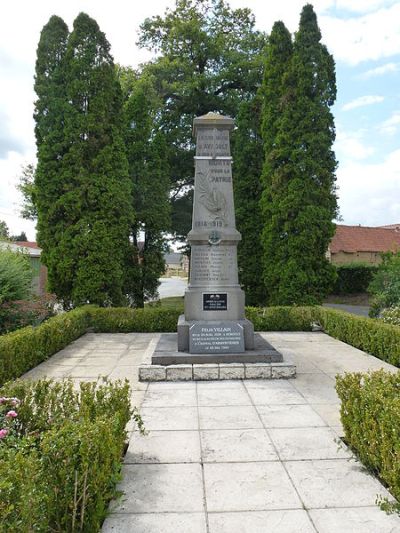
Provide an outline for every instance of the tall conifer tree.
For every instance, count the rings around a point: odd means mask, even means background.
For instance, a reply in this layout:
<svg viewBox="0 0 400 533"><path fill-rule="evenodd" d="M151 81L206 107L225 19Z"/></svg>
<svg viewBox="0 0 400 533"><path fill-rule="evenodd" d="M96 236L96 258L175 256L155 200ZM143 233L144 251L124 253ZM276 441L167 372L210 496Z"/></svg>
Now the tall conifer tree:
<svg viewBox="0 0 400 533"><path fill-rule="evenodd" d="M263 163L263 147L260 128L262 99L257 95L249 101L245 101L241 104L237 121L237 127L232 136L233 170L233 180L235 199L235 210L237 227L242 236L238 249L239 280L245 291L247 305L266 305L266 292L263 277L263 273L260 249L261 245L261 235L263 227L260 205L260 200L262 188L260 179Z"/></svg>
<svg viewBox="0 0 400 533"><path fill-rule="evenodd" d="M47 24L43 27L38 44L34 88L37 95L34 114L38 164L34 174L35 206L38 212L38 240L43 250L42 255L42 261L48 265L51 251L57 242L56 231L57 216L55 212L55 200L62 195L64 187L62 176L62 160L67 150L64 131L67 105L66 88L66 66L65 57L69 32L66 24L60 17L52 16ZM33 181L33 169L31 175Z"/></svg>
<svg viewBox="0 0 400 533"><path fill-rule="evenodd" d="M56 177L58 188L47 195L52 202L51 230L53 240L46 245L46 261L49 271L50 288L63 300L65 306L76 305L88 302L101 305L120 304L124 301L125 263L129 247L129 231L132 218L130 199L131 188L128 176L128 168L122 133L123 123L121 91L110 52L110 45L94 20L82 13L75 19L73 31L69 37L65 55L66 106L63 133L64 153L59 162ZM38 196L47 193L38 183ZM39 202L38 213L40 221L42 215Z"/></svg>
<svg viewBox="0 0 400 533"><path fill-rule="evenodd" d="M325 254L334 230L333 218L337 215L337 200L335 192L335 180L336 160L332 147L335 137L334 121L330 108L336 99L336 88L334 60L320 40L321 36L314 11L311 5L307 5L302 9L299 30L295 38L293 53L286 73L283 77L283 86L280 113L274 135L273 148L270 152L270 139L266 136L267 161L266 184L267 192L263 199L263 208L267 218L263 235L264 253L264 278L269 294L269 301L273 304L302 304L319 303L327 292L334 280L334 270L327 260Z"/></svg>
<svg viewBox="0 0 400 533"><path fill-rule="evenodd" d="M164 254L166 247L164 235L170 225L170 215L169 192L170 186L165 137L157 124L157 117L161 104L150 78L144 75L134 83L125 105L126 131L125 138L132 189L132 201L135 211L135 220L131 228L133 247L131 260L129 292L133 305L143 307L146 300L156 297L160 276L165 270Z"/></svg>

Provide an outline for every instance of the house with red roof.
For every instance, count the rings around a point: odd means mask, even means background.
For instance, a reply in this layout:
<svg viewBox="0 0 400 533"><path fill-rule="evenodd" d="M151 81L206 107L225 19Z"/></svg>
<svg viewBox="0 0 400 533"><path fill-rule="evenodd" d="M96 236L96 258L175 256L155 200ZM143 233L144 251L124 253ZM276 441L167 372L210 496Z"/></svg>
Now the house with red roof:
<svg viewBox="0 0 400 533"><path fill-rule="evenodd" d="M327 254L328 259L334 264L338 265L359 262L370 264L379 264L381 261L381 254L388 251L395 252L400 251L400 224L376 227L337 225L335 234L329 246Z"/></svg>

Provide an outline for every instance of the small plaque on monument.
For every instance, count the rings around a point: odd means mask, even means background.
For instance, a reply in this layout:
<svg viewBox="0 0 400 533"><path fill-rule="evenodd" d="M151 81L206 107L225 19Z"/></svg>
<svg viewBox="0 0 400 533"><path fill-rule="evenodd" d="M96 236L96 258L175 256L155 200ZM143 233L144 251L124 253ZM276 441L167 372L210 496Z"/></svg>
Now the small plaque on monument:
<svg viewBox="0 0 400 533"><path fill-rule="evenodd" d="M227 311L227 293L203 293L203 311Z"/></svg>
<svg viewBox="0 0 400 533"><path fill-rule="evenodd" d="M240 324L230 321L222 322L204 323L197 322L190 327L189 334L189 347L190 353L201 353L205 354L210 353L240 353L244 352L244 337L243 328Z"/></svg>

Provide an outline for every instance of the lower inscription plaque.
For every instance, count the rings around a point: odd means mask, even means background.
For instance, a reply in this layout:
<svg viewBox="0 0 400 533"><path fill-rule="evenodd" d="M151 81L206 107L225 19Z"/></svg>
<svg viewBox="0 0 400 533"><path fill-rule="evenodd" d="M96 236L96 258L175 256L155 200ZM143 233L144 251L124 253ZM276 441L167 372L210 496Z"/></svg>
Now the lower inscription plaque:
<svg viewBox="0 0 400 533"><path fill-rule="evenodd" d="M227 310L227 293L203 293L203 311L223 311Z"/></svg>
<svg viewBox="0 0 400 533"><path fill-rule="evenodd" d="M189 330L189 349L190 353L241 353L245 351L244 344L244 335L243 328L239 323L228 321L223 321L219 322L205 323L198 322L192 325Z"/></svg>

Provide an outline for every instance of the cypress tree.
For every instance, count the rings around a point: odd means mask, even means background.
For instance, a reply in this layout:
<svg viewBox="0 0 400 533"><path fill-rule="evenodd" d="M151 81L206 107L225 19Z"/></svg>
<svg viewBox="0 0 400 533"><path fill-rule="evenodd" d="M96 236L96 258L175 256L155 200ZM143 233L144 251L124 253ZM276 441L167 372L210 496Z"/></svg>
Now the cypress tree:
<svg viewBox="0 0 400 533"><path fill-rule="evenodd" d="M336 88L334 60L320 40L321 36L316 17L311 5L306 5L302 10L298 32L295 37L293 53L283 80L281 101L282 105L276 112L281 114L275 123L273 147L270 151L270 139L266 136L266 193L263 199L263 209L266 222L263 234L264 256L264 279L268 289L270 304L303 304L320 303L334 281L334 270L327 260L325 254L334 231L333 219L337 214L337 200L335 192L335 180L336 160L332 147L335 137L334 121L330 108L336 99Z"/></svg>
<svg viewBox="0 0 400 533"><path fill-rule="evenodd" d="M260 205L260 199L262 190L260 178L263 164L263 146L260 128L262 99L258 95L249 101L245 101L241 104L237 120L237 128L234 132L232 140L233 166L233 180L235 200L235 208L237 228L241 233L242 239L238 247L239 280L246 293L246 305L266 305L266 292L263 277L261 245L261 235L263 227Z"/></svg>
<svg viewBox="0 0 400 533"><path fill-rule="evenodd" d="M74 22L74 27L67 44L64 67L66 92L63 137L64 154L59 163L56 178L58 188L47 193L52 202L51 232L53 237L46 250L46 262L49 272L50 287L63 301L66 307L88 302L101 305L120 304L124 302L125 263L129 248L129 230L132 218L130 199L131 190L128 175L128 168L122 134L123 123L122 96L108 42L95 21L82 12ZM38 203L39 220L42 214Z"/></svg>
<svg viewBox="0 0 400 533"><path fill-rule="evenodd" d="M66 24L60 17L52 16L47 24L43 27L38 44L34 88L37 95L34 113L38 162L32 187L35 191L35 206L38 218L38 241L42 248L42 260L45 264L49 264L50 251L56 243L55 229L57 219L54 208L54 202L62 194L63 188L61 167L63 158L67 150L64 133L67 103L66 92L66 69L65 56L69 32ZM55 290L55 286L51 286L51 290ZM33 170L31 176L33 181ZM50 268L50 278L52 272Z"/></svg>
<svg viewBox="0 0 400 533"><path fill-rule="evenodd" d="M131 227L132 245L129 292L132 303L138 307L143 307L145 301L156 296L160 276L165 270L164 254L166 245L163 232L167 231L170 225L169 191L170 187L167 162L167 149L164 135L158 127L156 120L161 103L156 95L151 79L144 75L133 84L132 91L125 105L126 130L125 139L132 190L132 201L135 211L135 220Z"/></svg>

